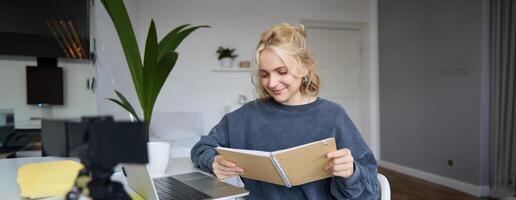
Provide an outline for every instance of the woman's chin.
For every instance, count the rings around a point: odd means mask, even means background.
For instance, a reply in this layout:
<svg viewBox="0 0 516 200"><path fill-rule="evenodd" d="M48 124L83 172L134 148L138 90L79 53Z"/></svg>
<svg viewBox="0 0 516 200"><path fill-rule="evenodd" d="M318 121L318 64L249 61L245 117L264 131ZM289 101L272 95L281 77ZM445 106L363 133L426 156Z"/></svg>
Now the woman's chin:
<svg viewBox="0 0 516 200"><path fill-rule="evenodd" d="M273 96L275 95L272 96L275 101L282 103L286 102L286 99L284 97L277 95L279 96Z"/></svg>

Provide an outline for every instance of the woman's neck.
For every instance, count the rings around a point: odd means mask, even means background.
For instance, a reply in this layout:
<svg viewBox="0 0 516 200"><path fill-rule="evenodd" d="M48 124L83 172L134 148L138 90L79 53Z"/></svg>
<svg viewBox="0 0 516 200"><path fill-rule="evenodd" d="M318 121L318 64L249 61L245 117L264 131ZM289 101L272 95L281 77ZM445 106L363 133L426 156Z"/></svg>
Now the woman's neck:
<svg viewBox="0 0 516 200"><path fill-rule="evenodd" d="M317 98L314 96L306 95L302 95L300 94L299 96L295 97L289 102L280 102L281 104L293 106L299 105L303 105L308 104L314 102Z"/></svg>

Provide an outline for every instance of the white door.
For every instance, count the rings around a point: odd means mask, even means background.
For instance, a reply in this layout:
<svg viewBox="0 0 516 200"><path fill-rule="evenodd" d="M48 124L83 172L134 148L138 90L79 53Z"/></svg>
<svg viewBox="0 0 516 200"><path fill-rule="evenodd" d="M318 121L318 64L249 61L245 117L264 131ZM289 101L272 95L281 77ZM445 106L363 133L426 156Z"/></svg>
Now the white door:
<svg viewBox="0 0 516 200"><path fill-rule="evenodd" d="M337 103L344 107L346 111L361 133L365 141L369 143L369 132L368 105L366 97L367 92L366 89L367 79L361 56L362 34L361 29L353 28L332 28L325 27L307 26L306 30L308 41L308 46L314 56L321 79L321 88L319 96Z"/></svg>

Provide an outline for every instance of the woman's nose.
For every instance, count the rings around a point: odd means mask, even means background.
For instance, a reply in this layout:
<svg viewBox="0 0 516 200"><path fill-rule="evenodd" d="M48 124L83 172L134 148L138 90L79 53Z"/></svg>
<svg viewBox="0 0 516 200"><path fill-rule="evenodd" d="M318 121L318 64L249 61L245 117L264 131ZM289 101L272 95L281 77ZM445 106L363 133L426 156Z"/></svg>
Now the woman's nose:
<svg viewBox="0 0 516 200"><path fill-rule="evenodd" d="M278 77L273 75L270 75L269 78L268 86L269 88L273 88L277 85L278 81Z"/></svg>

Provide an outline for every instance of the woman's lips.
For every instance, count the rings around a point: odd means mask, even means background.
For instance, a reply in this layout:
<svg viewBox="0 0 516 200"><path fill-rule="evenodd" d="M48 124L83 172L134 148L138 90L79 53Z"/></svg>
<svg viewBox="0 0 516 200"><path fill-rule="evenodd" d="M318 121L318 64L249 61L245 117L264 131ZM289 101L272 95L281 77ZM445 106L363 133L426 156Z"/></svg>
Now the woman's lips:
<svg viewBox="0 0 516 200"><path fill-rule="evenodd" d="M271 90L274 95L279 95L283 92L281 91L285 88L277 90Z"/></svg>

